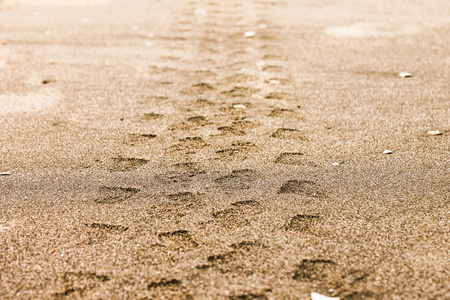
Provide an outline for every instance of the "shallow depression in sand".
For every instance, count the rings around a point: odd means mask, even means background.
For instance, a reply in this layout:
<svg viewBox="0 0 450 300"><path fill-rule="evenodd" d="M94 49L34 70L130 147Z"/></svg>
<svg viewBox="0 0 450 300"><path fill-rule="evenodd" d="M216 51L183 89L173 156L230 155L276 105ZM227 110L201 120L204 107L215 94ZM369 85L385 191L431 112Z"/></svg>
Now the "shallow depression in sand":
<svg viewBox="0 0 450 300"><path fill-rule="evenodd" d="M56 89L49 89L43 89L38 92L34 94L24 95L18 95L14 94L6 95L0 95L0 115L11 113L26 112L35 112L52 106L56 104L61 98L61 92Z"/></svg>

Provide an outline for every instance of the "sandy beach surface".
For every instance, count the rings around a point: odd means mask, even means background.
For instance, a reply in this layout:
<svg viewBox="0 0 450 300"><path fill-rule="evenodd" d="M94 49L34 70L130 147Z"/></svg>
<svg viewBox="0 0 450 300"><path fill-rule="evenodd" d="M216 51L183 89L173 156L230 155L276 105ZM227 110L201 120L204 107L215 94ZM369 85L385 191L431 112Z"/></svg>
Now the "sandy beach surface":
<svg viewBox="0 0 450 300"><path fill-rule="evenodd" d="M0 0L0 299L311 299L311 292L342 299L450 299L450 2L443 0L414 1L308 0L145 0ZM411 73L410 77L399 76L400 71Z"/></svg>

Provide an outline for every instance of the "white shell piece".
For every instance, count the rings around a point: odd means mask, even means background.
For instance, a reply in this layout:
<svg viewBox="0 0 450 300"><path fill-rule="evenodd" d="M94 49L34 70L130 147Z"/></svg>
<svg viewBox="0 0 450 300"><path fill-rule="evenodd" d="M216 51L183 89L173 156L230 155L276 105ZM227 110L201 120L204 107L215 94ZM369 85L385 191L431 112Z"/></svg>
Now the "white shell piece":
<svg viewBox="0 0 450 300"><path fill-rule="evenodd" d="M394 152L390 150L386 150L382 153L385 154L391 154Z"/></svg>
<svg viewBox="0 0 450 300"><path fill-rule="evenodd" d="M442 133L438 130L434 131L428 131L428 134L431 135L442 135Z"/></svg>
<svg viewBox="0 0 450 300"><path fill-rule="evenodd" d="M407 72L401 72L400 71L399 76L404 78L408 77L412 77L412 74Z"/></svg>
<svg viewBox="0 0 450 300"><path fill-rule="evenodd" d="M250 38L254 37L256 34L256 32L254 31L246 31L244 34L245 37Z"/></svg>

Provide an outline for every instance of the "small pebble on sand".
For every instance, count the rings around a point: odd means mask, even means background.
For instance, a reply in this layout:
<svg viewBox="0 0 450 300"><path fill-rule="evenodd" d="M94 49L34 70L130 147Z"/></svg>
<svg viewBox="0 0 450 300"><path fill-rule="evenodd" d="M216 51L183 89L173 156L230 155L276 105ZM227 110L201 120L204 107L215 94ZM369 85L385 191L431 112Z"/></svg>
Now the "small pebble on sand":
<svg viewBox="0 0 450 300"><path fill-rule="evenodd" d="M313 292L312 294L311 292L311 299L314 300L340 300L340 298L338 297L331 297L325 296L321 294Z"/></svg>
<svg viewBox="0 0 450 300"><path fill-rule="evenodd" d="M338 162L333 162L332 165L334 166L338 166L341 164Z"/></svg>
<svg viewBox="0 0 450 300"><path fill-rule="evenodd" d="M246 31L244 34L245 37L247 38L251 38L255 36L256 34L256 32L254 31Z"/></svg>
<svg viewBox="0 0 450 300"><path fill-rule="evenodd" d="M269 83L275 85L281 84L280 83L280 81L278 80L269 80Z"/></svg>
<svg viewBox="0 0 450 300"><path fill-rule="evenodd" d="M233 105L233 108L238 109L244 109L247 107L245 105L241 104L240 104Z"/></svg>
<svg viewBox="0 0 450 300"><path fill-rule="evenodd" d="M442 133L438 130L434 131L428 131L429 136L430 135L434 135L434 136L438 135L442 135Z"/></svg>
<svg viewBox="0 0 450 300"><path fill-rule="evenodd" d="M394 152L390 150L386 150L382 153L385 154L391 154Z"/></svg>
<svg viewBox="0 0 450 300"><path fill-rule="evenodd" d="M407 72L401 72L400 71L399 76L404 78L408 77L412 77L412 74Z"/></svg>

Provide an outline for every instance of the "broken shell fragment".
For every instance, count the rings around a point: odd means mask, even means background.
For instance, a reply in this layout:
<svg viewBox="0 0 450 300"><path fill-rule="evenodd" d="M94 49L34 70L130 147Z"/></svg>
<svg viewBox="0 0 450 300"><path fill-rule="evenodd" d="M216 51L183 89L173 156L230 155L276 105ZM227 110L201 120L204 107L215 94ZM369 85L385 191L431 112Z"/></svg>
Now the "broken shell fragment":
<svg viewBox="0 0 450 300"><path fill-rule="evenodd" d="M244 34L245 37L247 38L251 38L255 36L256 34L256 32L254 31L246 31Z"/></svg>
<svg viewBox="0 0 450 300"><path fill-rule="evenodd" d="M269 83L275 85L281 84L280 83L280 81L278 80L269 80Z"/></svg>
<svg viewBox="0 0 450 300"><path fill-rule="evenodd" d="M311 292L311 299L314 300L340 300L340 298L338 297L330 297L322 295L318 293L313 292L312 294Z"/></svg>
<svg viewBox="0 0 450 300"><path fill-rule="evenodd" d="M2 172L1 171L0 176L5 176L12 175L12 173L8 172Z"/></svg>
<svg viewBox="0 0 450 300"><path fill-rule="evenodd" d="M400 72L399 75L400 77L404 78L408 77L412 77L412 74L407 72Z"/></svg>
<svg viewBox="0 0 450 300"><path fill-rule="evenodd" d="M238 109L244 109L247 107L245 105L241 104L240 104L233 105L233 108Z"/></svg>
<svg viewBox="0 0 450 300"><path fill-rule="evenodd" d="M391 154L394 152L390 150L386 150L382 153L385 154Z"/></svg>
<svg viewBox="0 0 450 300"><path fill-rule="evenodd" d="M430 135L434 135L434 136L438 135L442 135L442 133L438 130L434 131L428 131L429 136Z"/></svg>

